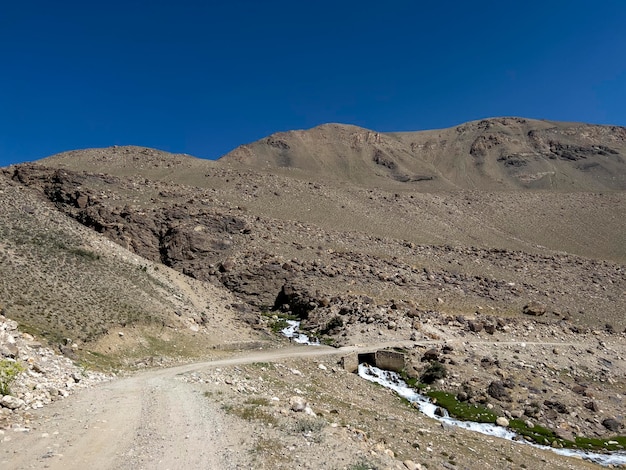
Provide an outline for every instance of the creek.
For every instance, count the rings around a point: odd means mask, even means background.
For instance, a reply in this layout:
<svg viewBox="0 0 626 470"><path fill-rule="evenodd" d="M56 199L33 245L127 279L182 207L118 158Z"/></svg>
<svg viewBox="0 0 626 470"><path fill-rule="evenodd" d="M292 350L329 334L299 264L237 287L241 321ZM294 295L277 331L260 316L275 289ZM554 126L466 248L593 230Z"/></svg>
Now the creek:
<svg viewBox="0 0 626 470"><path fill-rule="evenodd" d="M462 428L487 435L505 439L547 450L566 456L578 457L604 466L613 465L626 465L626 452L622 451L607 453L592 452L576 449L555 448L528 442L523 437L504 427L489 423L479 423L454 419L445 413L437 412L438 406L431 402L430 398L420 394L406 384L397 373L381 369L365 364L359 364L358 372L359 376L369 381L377 383L396 392L400 396L415 404L422 413L431 418L436 419L448 425Z"/></svg>
<svg viewBox="0 0 626 470"><path fill-rule="evenodd" d="M320 344L318 339L311 340L308 335L300 332L299 333L300 321L294 320L286 320L288 326L281 330L281 334L286 337L297 343L302 344L308 345L319 346Z"/></svg>

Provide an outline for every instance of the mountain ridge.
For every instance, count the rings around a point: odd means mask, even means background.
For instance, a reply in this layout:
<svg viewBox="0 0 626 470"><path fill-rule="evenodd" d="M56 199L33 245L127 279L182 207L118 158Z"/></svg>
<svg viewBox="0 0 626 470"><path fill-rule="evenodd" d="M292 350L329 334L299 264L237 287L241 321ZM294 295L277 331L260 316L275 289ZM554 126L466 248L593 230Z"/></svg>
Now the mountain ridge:
<svg viewBox="0 0 626 470"><path fill-rule="evenodd" d="M42 159L41 164L122 175L133 174L164 178L174 172L185 172L190 176L213 167L272 172L318 181L331 180L348 182L362 186L415 191L485 190L496 191L526 190L589 191L626 190L626 127L563 122L509 117L471 121L451 128L408 132L379 132L352 125L333 123L323 124L307 130L293 130L275 133L254 142L242 145L216 160L201 159L184 154L173 154L143 147L129 146L69 151Z"/></svg>
<svg viewBox="0 0 626 470"><path fill-rule="evenodd" d="M420 183L412 186L425 190L476 189L502 190L515 189L603 190L625 189L626 128L621 127L534 120L507 117L472 121L452 128L423 131L382 133L354 126L334 124L321 125L308 130L276 133L258 141L241 146L220 158L226 162L259 168L295 168L306 173L317 172L325 177L344 179L363 184L373 180L384 185L389 179L402 183Z"/></svg>

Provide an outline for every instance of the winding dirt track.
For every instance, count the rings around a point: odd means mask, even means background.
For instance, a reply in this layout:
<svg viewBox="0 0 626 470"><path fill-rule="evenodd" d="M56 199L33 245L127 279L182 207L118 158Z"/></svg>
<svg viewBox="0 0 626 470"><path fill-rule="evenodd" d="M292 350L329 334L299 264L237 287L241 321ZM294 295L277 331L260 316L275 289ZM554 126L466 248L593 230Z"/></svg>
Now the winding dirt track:
<svg viewBox="0 0 626 470"><path fill-rule="evenodd" d="M256 362L281 360L286 358L341 354L358 349L354 347L339 350L327 347L300 347L250 352L230 358L142 372L131 377L118 379L94 388L84 390L66 400L54 403L36 412L36 417L29 431L18 432L7 431L0 445L0 469L129 469L154 468L165 469L202 468L231 469L231 446L236 445L237 438L223 421L223 415L195 386L176 379L177 374L208 368Z"/></svg>

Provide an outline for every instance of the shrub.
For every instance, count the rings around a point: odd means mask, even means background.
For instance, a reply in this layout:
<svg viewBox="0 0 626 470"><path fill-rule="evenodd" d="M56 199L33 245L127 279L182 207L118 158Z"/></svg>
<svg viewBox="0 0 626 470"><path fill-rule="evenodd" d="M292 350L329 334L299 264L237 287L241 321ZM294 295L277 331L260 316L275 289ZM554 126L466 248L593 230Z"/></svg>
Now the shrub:
<svg viewBox="0 0 626 470"><path fill-rule="evenodd" d="M304 418L299 420L294 424L293 430L298 433L312 433L319 432L326 426L326 422L322 419L316 418Z"/></svg>
<svg viewBox="0 0 626 470"><path fill-rule="evenodd" d="M19 374L25 370L23 366L19 363L8 359L3 359L5 360L0 361L0 396L10 394L10 386L15 380Z"/></svg>
<svg viewBox="0 0 626 470"><path fill-rule="evenodd" d="M326 334L335 329L343 327L344 323L342 318L338 316L335 316L329 321L325 327L321 332L322 334Z"/></svg>
<svg viewBox="0 0 626 470"><path fill-rule="evenodd" d="M420 381L423 383L430 384L434 383L437 380L445 378L447 375L447 371L444 364L437 361L431 361L429 366L425 369L420 377Z"/></svg>

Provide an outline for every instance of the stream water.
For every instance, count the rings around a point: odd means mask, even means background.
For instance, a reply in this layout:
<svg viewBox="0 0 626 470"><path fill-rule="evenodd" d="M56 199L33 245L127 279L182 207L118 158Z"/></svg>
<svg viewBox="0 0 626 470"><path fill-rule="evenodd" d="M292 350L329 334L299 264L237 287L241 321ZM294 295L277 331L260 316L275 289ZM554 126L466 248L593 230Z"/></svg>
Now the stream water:
<svg viewBox="0 0 626 470"><path fill-rule="evenodd" d="M577 456L604 466L613 465L626 465L626 452L622 451L605 454L574 449L562 449L530 443L513 432L506 428L488 423L478 423L458 420L447 416L438 416L436 412L437 406L431 402L429 398L418 393L404 382L397 373L384 370L364 364L359 364L358 375L365 379L382 385L393 390L399 395L418 406L419 410L426 415L450 425L459 427L487 435L515 441L521 444L529 445L551 451L564 456Z"/></svg>
<svg viewBox="0 0 626 470"><path fill-rule="evenodd" d="M420 411L429 417L450 425L491 436L497 437L551 451L564 456L576 456L604 466L613 465L626 465L626 451L607 453L590 452L576 449L568 449L554 448L529 442L514 432L504 427L489 423L480 423L468 421L463 421L452 418L443 413L446 416L439 416L436 411L438 407L430 401L429 397L420 394L406 384L397 373L381 369L365 364L360 364L358 370L359 376L393 390L399 395L418 406ZM320 345L318 340L311 341L307 335L299 332L300 321L287 320L288 326L281 331L283 335L300 344L313 345Z"/></svg>
<svg viewBox="0 0 626 470"><path fill-rule="evenodd" d="M292 320L286 320L288 326L281 330L281 334L297 343L302 344L318 346L320 345L319 339L311 340L306 334L299 332L300 321Z"/></svg>

